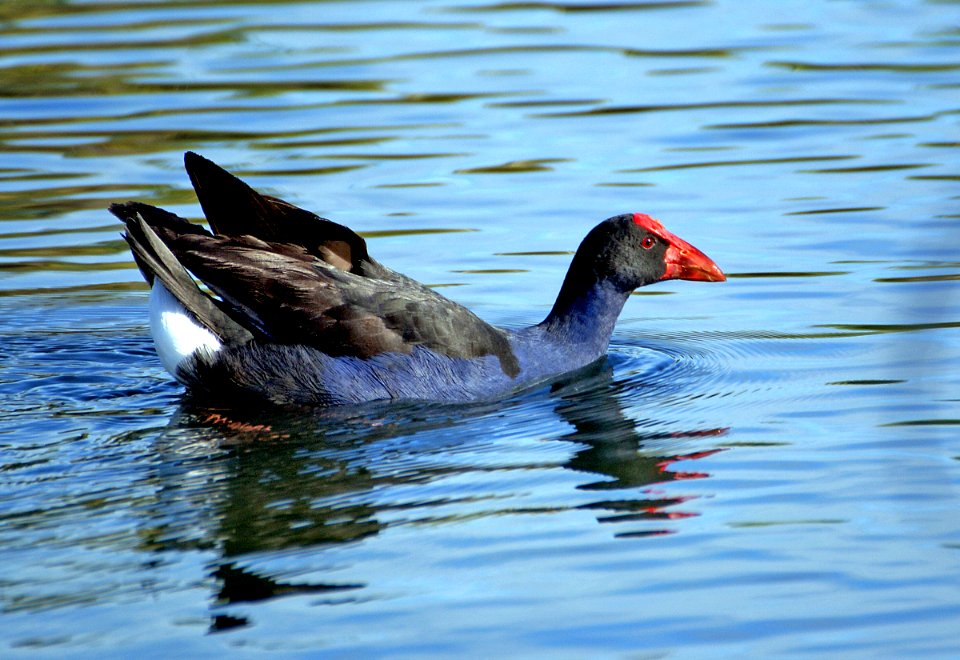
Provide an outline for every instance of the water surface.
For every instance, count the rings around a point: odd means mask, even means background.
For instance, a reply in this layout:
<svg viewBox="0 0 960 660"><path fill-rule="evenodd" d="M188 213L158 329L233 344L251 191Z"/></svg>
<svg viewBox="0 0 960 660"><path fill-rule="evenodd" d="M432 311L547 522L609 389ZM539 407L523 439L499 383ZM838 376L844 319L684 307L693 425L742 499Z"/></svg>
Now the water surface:
<svg viewBox="0 0 960 660"><path fill-rule="evenodd" d="M960 615L960 317L959 144L960 5L954 2L449 2L13 2L0 7L0 416L0 656L36 657L282 652L291 655L620 657L730 655L956 656ZM185 397L158 364L146 326L146 292L106 205L132 198L200 217L181 162L187 148L212 158L264 190L354 227L381 262L433 285L493 323L515 327L545 316L578 241L599 219L622 212L648 212L712 256L730 276L724 285L671 282L642 290L626 305L606 363L503 401L472 406L376 405L299 414L215 409Z"/></svg>

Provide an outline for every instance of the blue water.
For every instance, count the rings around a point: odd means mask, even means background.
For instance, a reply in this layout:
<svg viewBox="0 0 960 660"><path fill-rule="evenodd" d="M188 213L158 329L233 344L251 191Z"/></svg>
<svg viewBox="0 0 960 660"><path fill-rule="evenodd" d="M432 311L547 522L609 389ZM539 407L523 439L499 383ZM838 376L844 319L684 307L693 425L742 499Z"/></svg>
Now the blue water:
<svg viewBox="0 0 960 660"><path fill-rule="evenodd" d="M0 657L235 655L442 657L958 656L960 612L960 188L960 4L940 1L484 2L450 0L417 2L67 2L0 5L0 496ZM268 191L359 230L380 262L432 285L493 323L514 327L539 321L549 310L574 248L596 221L621 212L647 212L713 257L730 277L726 284L664 283L637 292L624 309L606 363L500 402L469 406L375 405L295 414L213 409L186 398L160 367L147 330L146 290L106 205L131 198L200 217L181 162L187 148L202 153Z"/></svg>

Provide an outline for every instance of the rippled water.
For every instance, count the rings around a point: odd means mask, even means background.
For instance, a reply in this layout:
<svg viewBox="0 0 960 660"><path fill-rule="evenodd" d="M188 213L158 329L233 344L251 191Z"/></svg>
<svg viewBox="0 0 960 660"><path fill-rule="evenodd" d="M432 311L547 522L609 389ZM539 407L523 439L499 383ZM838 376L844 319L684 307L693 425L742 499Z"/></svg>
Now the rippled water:
<svg viewBox="0 0 960 660"><path fill-rule="evenodd" d="M960 297L960 158L960 4L951 1L477 2L7 2L0 8L0 499L0 656L254 653L434 656L834 655L957 656L960 603ZM499 403L457 407L375 405L299 415L212 409L186 399L160 368L146 328L146 291L105 205L133 198L199 217L180 159L185 149L199 151L269 191L362 231L380 261L435 286L492 322L514 326L539 321L549 309L574 247L596 221L619 212L648 211L712 256L731 277L726 284L668 283L641 291L627 304L605 364Z"/></svg>

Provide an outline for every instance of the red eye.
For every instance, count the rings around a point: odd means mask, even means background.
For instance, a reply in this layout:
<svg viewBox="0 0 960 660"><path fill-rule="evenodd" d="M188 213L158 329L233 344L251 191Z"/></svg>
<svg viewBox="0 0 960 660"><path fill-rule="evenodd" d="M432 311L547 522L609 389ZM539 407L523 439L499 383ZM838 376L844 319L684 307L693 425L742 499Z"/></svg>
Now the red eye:
<svg viewBox="0 0 960 660"><path fill-rule="evenodd" d="M648 249L652 248L655 243L654 237L647 236L642 239L641 245L644 249Z"/></svg>

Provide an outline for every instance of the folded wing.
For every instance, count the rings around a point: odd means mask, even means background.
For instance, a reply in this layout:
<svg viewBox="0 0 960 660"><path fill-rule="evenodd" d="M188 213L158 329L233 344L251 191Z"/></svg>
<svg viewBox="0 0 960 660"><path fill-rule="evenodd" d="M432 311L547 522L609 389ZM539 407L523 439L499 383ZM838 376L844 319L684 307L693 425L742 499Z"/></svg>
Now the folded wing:
<svg viewBox="0 0 960 660"><path fill-rule="evenodd" d="M148 282L158 278L207 328L229 343L253 340L311 346L333 356L369 357L384 352L410 353L417 345L451 357L470 358L495 355L506 373L515 375L519 368L504 333L476 317L472 312L411 279L382 266L370 257L364 239L353 231L279 199L262 195L205 158L189 153L184 160L213 233L161 209L138 203L112 205L111 211L127 224L126 237ZM219 301L202 292L183 270L189 271L219 297Z"/></svg>

